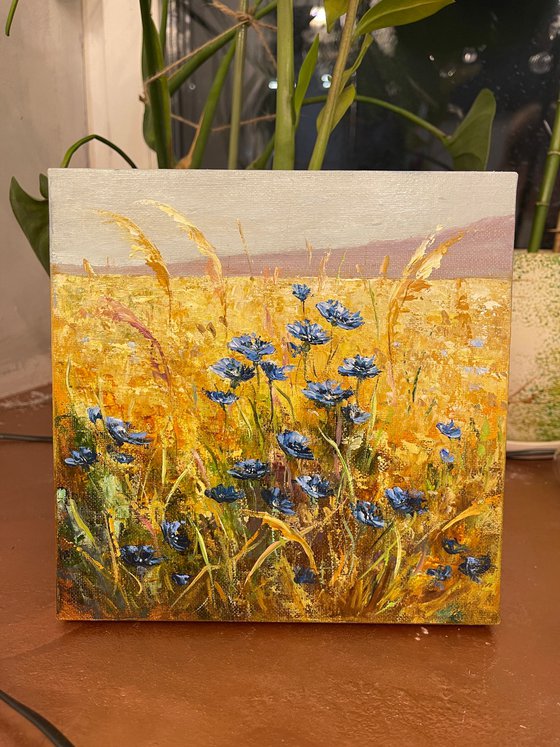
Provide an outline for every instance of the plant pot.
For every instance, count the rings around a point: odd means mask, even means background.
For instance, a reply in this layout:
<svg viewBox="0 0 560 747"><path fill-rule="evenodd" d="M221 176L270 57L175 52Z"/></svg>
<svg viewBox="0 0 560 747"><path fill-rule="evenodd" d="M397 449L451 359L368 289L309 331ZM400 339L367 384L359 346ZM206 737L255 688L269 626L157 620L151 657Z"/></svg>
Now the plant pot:
<svg viewBox="0 0 560 747"><path fill-rule="evenodd" d="M512 313L512 329L507 436L508 440L508 451L560 448L560 255L549 251L529 254L525 251L516 251L514 258Z"/></svg>

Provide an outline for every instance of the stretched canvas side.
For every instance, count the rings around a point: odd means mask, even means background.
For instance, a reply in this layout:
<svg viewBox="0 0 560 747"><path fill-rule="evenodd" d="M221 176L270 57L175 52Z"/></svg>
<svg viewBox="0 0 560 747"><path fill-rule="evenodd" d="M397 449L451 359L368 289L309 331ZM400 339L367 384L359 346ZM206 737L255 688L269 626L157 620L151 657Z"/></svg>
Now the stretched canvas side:
<svg viewBox="0 0 560 747"><path fill-rule="evenodd" d="M50 170L54 425L58 571L58 612L60 619L366 622L493 624L498 621L514 212L516 174L499 173L126 171Z"/></svg>

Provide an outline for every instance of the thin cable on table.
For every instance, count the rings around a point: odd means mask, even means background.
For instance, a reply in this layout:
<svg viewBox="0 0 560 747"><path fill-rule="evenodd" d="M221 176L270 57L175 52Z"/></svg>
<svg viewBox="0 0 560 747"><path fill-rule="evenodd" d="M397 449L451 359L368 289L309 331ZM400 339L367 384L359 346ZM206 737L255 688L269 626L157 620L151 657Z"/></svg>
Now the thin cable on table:
<svg viewBox="0 0 560 747"><path fill-rule="evenodd" d="M49 435L38 435L22 434L4 433L0 433L0 441L15 441L38 442L53 442L53 437Z"/></svg>
<svg viewBox="0 0 560 747"><path fill-rule="evenodd" d="M73 743L56 727L43 716L24 704L14 698L2 690L0 690L0 699L35 726L39 730L49 739L51 743L57 747L74 747Z"/></svg>

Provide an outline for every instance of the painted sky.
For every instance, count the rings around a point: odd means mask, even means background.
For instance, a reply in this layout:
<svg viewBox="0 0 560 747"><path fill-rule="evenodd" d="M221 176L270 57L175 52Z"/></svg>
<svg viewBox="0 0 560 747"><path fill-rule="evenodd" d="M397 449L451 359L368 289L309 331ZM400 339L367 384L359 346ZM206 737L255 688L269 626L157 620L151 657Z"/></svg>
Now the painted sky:
<svg viewBox="0 0 560 747"><path fill-rule="evenodd" d="M312 244L316 253L371 246L378 242L399 241L430 235L438 225L448 229L468 226L481 220L513 216L516 176L512 173L472 172L334 172L154 171L56 169L48 171L51 202L51 258L55 265L81 265L85 257L93 266L143 266L141 257L129 258L129 241L115 226L106 224L97 211L106 210L123 214L135 221L157 246L168 264L187 263L201 259L194 245L172 220L146 201L153 200L171 205L201 229L223 258L239 256L243 252L236 222L241 221L250 253L255 257L305 251L306 241ZM511 232L506 230L503 241L492 242L490 264L499 262L502 252L507 266L511 264Z"/></svg>

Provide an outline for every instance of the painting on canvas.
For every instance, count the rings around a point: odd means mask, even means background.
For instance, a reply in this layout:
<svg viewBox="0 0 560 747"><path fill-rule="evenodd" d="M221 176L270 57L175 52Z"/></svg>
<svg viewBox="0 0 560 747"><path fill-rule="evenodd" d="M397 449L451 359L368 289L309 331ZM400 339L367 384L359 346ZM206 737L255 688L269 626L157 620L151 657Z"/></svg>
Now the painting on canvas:
<svg viewBox="0 0 560 747"><path fill-rule="evenodd" d="M515 175L482 173L251 172L54 170L50 172L54 416L58 560L58 612L61 619L377 622L490 624L499 620L500 559Z"/></svg>

